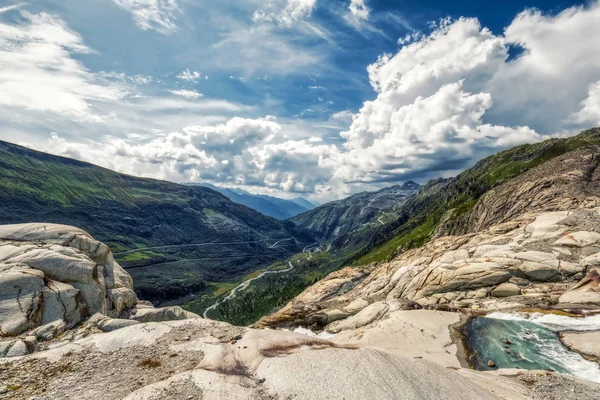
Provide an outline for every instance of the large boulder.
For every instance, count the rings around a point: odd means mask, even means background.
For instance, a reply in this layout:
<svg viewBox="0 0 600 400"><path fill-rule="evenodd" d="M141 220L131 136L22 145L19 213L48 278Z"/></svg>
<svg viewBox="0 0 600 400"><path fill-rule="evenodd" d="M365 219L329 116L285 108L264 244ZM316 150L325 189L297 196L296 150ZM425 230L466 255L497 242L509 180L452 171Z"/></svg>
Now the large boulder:
<svg viewBox="0 0 600 400"><path fill-rule="evenodd" d="M590 332L570 332L561 334L561 340L566 346L572 350L600 361L600 331L592 331Z"/></svg>
<svg viewBox="0 0 600 400"><path fill-rule="evenodd" d="M596 305L600 305L600 273L597 268L593 268L588 273L580 282L560 297L559 302L567 304L578 304L583 305L587 304Z"/></svg>
<svg viewBox="0 0 600 400"><path fill-rule="evenodd" d="M131 316L131 319L136 321L145 323L150 322L170 321L202 318L194 313L185 310L177 306L172 306L170 307L159 308L145 307L141 307L136 310L134 315Z"/></svg>
<svg viewBox="0 0 600 400"><path fill-rule="evenodd" d="M63 225L32 223L28 224L0 226L0 336L14 336L31 329L58 321L63 321L69 329L96 312L113 317L119 317L135 307L137 301L131 277L116 263L109 248L80 229ZM47 331L43 336L48 339Z"/></svg>
<svg viewBox="0 0 600 400"><path fill-rule="evenodd" d="M521 294L521 290L519 286L515 284L511 283L504 283L495 288L491 293L493 297L506 297L517 296Z"/></svg>

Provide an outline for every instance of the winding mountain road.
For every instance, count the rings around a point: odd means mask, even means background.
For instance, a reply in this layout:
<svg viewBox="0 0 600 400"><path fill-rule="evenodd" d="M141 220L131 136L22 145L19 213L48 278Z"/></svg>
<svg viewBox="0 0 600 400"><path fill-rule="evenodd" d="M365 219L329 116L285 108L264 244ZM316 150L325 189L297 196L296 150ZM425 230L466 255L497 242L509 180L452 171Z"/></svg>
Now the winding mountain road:
<svg viewBox="0 0 600 400"><path fill-rule="evenodd" d="M227 296L220 300L219 300L209 307L204 311L203 316L205 319L209 319L208 314L210 311L216 309L217 307L225 302L234 298L238 292L245 290L249 285L250 283L263 277L267 275L274 274L278 274L288 272L294 269L294 265L290 262L288 262L289 268L282 270L276 270L266 271L253 278L247 280L243 282L232 290Z"/></svg>
<svg viewBox="0 0 600 400"><path fill-rule="evenodd" d="M269 248L275 248L281 242L293 240L290 238L276 240L278 239L266 239L250 241L224 242L217 242L215 241L211 242L193 243L189 244L169 245L157 246L144 248L140 248L119 252L113 253L114 256L120 256L141 251L145 251L152 250L173 248L192 247L200 246L217 245L225 245L244 244L261 243L261 242L277 240L273 245L269 246ZM303 243L297 243L300 244L305 244Z"/></svg>

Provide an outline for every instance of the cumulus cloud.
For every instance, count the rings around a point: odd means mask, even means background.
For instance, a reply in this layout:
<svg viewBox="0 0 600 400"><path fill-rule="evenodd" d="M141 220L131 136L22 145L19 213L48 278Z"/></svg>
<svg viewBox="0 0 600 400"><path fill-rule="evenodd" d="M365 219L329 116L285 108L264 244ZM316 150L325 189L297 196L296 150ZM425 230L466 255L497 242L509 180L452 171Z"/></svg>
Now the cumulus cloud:
<svg viewBox="0 0 600 400"><path fill-rule="evenodd" d="M412 104L400 105L389 103L380 105L388 108L388 113L371 114L373 107L363 109L353 123L350 130L341 134L348 141L343 146L348 151L344 158L344 164L337 172L337 177L348 182L387 182L412 178L433 171L437 172L460 169L466 163L488 152L520 143L537 141L541 136L527 127L513 128L483 124L481 118L492 105L491 95L484 93L471 94L464 91L462 82L445 84L431 96L424 98L418 97Z"/></svg>
<svg viewBox="0 0 600 400"><path fill-rule="evenodd" d="M168 34L177 30L176 17L176 13L180 11L176 0L113 0L114 3L128 12L131 13L136 24L141 30L154 30L164 34Z"/></svg>
<svg viewBox="0 0 600 400"><path fill-rule="evenodd" d="M194 90L168 90L168 93L169 92L177 96L178 96L190 99L197 99L202 97L204 96L200 93Z"/></svg>
<svg viewBox="0 0 600 400"><path fill-rule="evenodd" d="M411 178L421 178L457 172L484 156L517 144L541 140L546 136L573 132L600 122L600 75L599 42L593 38L600 36L600 3L596 2L588 7L572 7L555 16L544 16L539 11L528 10L518 15L502 35L495 35L473 18L442 19L428 36L412 35L402 39L403 47L395 54L385 54L368 67L369 79L378 96L375 100L365 102L361 110L354 116L351 128L341 134L345 138L343 163L336 172L336 177L347 182L388 182ZM522 47L523 53L515 59L509 59L510 45Z"/></svg>
<svg viewBox="0 0 600 400"><path fill-rule="evenodd" d="M383 54L366 69L376 98L364 103L358 112L342 111L332 115L326 123L327 134L317 137L313 128L299 134L291 133L300 121L280 121L273 118L239 118L234 115L257 115L250 107L220 101L190 100L181 94L194 91L172 90L173 96L127 101L137 112L133 122L144 121L139 115L152 115L161 110L166 115L179 114L179 110L188 110L191 118L214 107L228 119L192 122L180 127L172 125L152 135L103 136L92 142L74 141L62 134L53 134L48 145L52 151L94 162L128 173L177 181L211 181L225 184L318 194L324 199L408 179L426 179L458 172L482 157L511 146L577 130L600 122L600 49L599 36L600 3L596 2L586 7L573 7L551 17L530 9L518 15L502 34L495 34L472 18L446 19L437 23L429 34L411 34L394 54ZM238 59L262 60L261 70L269 69L276 73L286 61L293 68L302 69L306 60L290 46L277 47L277 39L269 34L277 27L258 24L250 30L225 36L219 46L227 46ZM65 55L64 59L79 68L78 78L93 88L74 96L86 106L96 91L107 90L110 95L118 97L113 87L103 85L72 58L71 53L89 52L78 37L65 28L29 41L43 44L49 40ZM5 60L0 71L0 104L7 101L2 85L9 81L5 71L9 63ZM22 100L15 89L10 96L23 107L36 99ZM245 44L258 39L268 51L252 46L246 48ZM332 130L342 131L334 145L328 136ZM9 47L1 47L0 61L6 52L16 52ZM515 46L523 50L516 58L510 55ZM201 77L186 69L191 81ZM66 84L60 91L73 90ZM8 36L3 25L0 34ZM71 107L61 111L74 113Z"/></svg>
<svg viewBox="0 0 600 400"><path fill-rule="evenodd" d="M211 181L239 185L264 186L280 190L300 192L312 192L330 178L337 153L335 146L325 145L314 139L300 140L285 139L281 125L271 117L255 119L233 118L224 124L191 126L183 129L183 132L173 132L146 142L127 141L113 137L106 137L102 142L72 143L54 133L49 140L49 150L56 153L101 164L125 172L143 176L152 176L175 181Z"/></svg>
<svg viewBox="0 0 600 400"><path fill-rule="evenodd" d="M78 34L70 30L60 18L46 13L34 14L22 11L20 23L16 24L0 23L0 105L38 111L57 113L75 119L97 121L103 119L95 113L90 104L93 101L114 101L126 96L126 89L117 83L107 81L87 70L75 56L92 52Z"/></svg>
<svg viewBox="0 0 600 400"><path fill-rule="evenodd" d="M515 124L530 126L538 131L551 132L564 127L564 122L572 112L576 112L588 95L591 85L600 80L600 41L596 39L600 36L600 2L596 1L585 7L571 7L555 15L545 15L536 10L527 10L518 15L506 29L504 37L509 44L522 48L523 52L518 58L504 64L486 86L485 90L493 95L495 103L489 115L490 121L497 123L508 120Z"/></svg>
<svg viewBox="0 0 600 400"><path fill-rule="evenodd" d="M569 119L576 124L585 125L591 125L600 126L600 80L590 87L587 98L581 103L580 110L574 113Z"/></svg>

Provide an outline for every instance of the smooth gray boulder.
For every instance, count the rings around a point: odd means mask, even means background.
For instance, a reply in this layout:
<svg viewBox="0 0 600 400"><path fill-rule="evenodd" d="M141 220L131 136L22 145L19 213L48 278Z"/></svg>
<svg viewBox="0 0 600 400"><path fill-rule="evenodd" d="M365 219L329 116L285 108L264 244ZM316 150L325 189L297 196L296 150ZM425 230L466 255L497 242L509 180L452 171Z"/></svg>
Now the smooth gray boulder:
<svg viewBox="0 0 600 400"><path fill-rule="evenodd" d="M73 227L53 224L32 223L28 224L0 226L0 336L15 336L32 329L58 321L63 321L68 328L72 328L93 314L99 313L112 317L118 317L134 308L137 301L131 277L116 263L108 246L97 241L84 231ZM52 335L47 332L42 337L47 338Z"/></svg>
<svg viewBox="0 0 600 400"><path fill-rule="evenodd" d="M29 352L28 348L25 342L21 340L16 340L8 350L7 354L6 352L6 357L17 357L27 355Z"/></svg>
<svg viewBox="0 0 600 400"><path fill-rule="evenodd" d="M55 338L64 332L68 328L64 321L59 319L38 328L34 331L35 336L37 340L42 341L49 341Z"/></svg>
<svg viewBox="0 0 600 400"><path fill-rule="evenodd" d="M129 318L143 323L152 322L171 321L175 320L196 319L201 318L199 315L185 310L177 306L170 306L172 307L158 308L146 308L137 309L136 313Z"/></svg>
<svg viewBox="0 0 600 400"><path fill-rule="evenodd" d="M140 324L140 322L134 320L128 319L109 319L98 324L98 328L104 332L110 332L127 327L134 325Z"/></svg>
<svg viewBox="0 0 600 400"><path fill-rule="evenodd" d="M491 291L491 295L494 297L508 297L521 295L521 290L519 286L515 284L511 283L503 283Z"/></svg>

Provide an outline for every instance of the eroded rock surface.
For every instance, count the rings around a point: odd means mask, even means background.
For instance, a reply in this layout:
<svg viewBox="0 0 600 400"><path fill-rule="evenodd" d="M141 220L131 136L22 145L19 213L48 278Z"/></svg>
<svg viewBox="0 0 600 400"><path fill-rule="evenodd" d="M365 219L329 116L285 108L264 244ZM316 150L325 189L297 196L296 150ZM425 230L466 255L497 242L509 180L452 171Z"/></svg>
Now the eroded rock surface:
<svg viewBox="0 0 600 400"><path fill-rule="evenodd" d="M52 400L84 399L93 400L116 399L141 400L220 399L330 399L334 400L391 399L429 400L434 398L463 400L496 399L508 400L537 398L545 389L533 390L516 379L533 384L548 375L554 380L555 388L567 385L575 390L576 396L560 398L594 398L600 386L545 372L518 371L509 375L499 371L490 373L465 370L458 362L448 326L460 319L457 313L421 310L417 311L392 311L390 317L367 328L344 332L329 340L292 332L234 327L226 323L201 319L137 324L107 333L95 333L71 342L59 342L45 351L21 357L0 360L0 387L6 400L33 398Z"/></svg>
<svg viewBox="0 0 600 400"><path fill-rule="evenodd" d="M111 331L142 322L189 319L199 317L178 307L155 309L150 305L139 303L134 291L131 277L115 261L109 248L80 229L62 225L33 223L29 224L0 226L0 356L14 357L45 349L52 344L45 343L63 335L63 340L73 340L100 330ZM96 316L86 322L92 315Z"/></svg>
<svg viewBox="0 0 600 400"><path fill-rule="evenodd" d="M73 327L90 315L98 313L116 317L133 308L137 301L131 278L115 261L109 248L105 245L95 240L84 231L72 227L50 224L0 225L0 334L7 336L17 335L27 330L61 320L69 327Z"/></svg>
<svg viewBox="0 0 600 400"><path fill-rule="evenodd" d="M338 272L305 291L276 314L264 318L259 322L260 326L295 323L301 325L325 328L334 332L355 326L352 315L362 311L352 304L360 300L362 309L380 302L402 301L404 309L419 307L484 312L525 308L545 308L552 307L575 308L600 305L597 265L600 258L600 243L597 238L600 230L600 208L582 209L525 214L510 222L496 225L479 233L436 239L419 249L408 251L391 262L361 270L349 268ZM325 317L335 310L345 310L347 306L351 309L347 312L348 324L343 317L334 321ZM331 290L345 285L350 289L342 291Z"/></svg>

